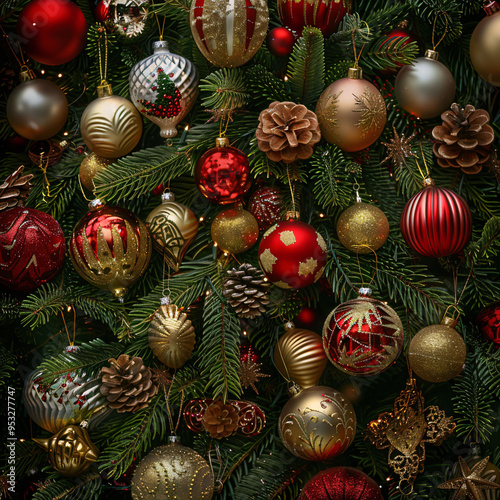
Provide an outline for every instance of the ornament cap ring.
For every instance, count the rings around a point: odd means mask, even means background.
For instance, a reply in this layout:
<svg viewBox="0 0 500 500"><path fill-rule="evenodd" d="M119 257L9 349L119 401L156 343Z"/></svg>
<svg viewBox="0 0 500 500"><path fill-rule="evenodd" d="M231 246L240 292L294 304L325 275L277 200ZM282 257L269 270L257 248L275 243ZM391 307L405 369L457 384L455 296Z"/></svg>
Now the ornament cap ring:
<svg viewBox="0 0 500 500"><path fill-rule="evenodd" d="M368 287L361 287L358 292L360 296L364 297L368 297L372 295L372 289Z"/></svg>
<svg viewBox="0 0 500 500"><path fill-rule="evenodd" d="M169 191L168 192L162 193L161 198L162 202L171 202L175 201L175 194Z"/></svg>
<svg viewBox="0 0 500 500"><path fill-rule="evenodd" d="M90 201L88 205L89 210L91 211L95 211L104 206L105 206L105 202L102 200L98 198L95 199Z"/></svg>
<svg viewBox="0 0 500 500"><path fill-rule="evenodd" d="M439 57L439 53L436 51L431 49L427 49L425 53L425 57L437 61Z"/></svg>
<svg viewBox="0 0 500 500"><path fill-rule="evenodd" d="M156 40L158 41L154 41L152 45L155 53L159 52L163 52L167 51L168 53L169 49L168 42L165 40Z"/></svg>
<svg viewBox="0 0 500 500"><path fill-rule="evenodd" d="M175 435L171 435L168 437L169 443L170 444L180 444L181 440L179 436Z"/></svg>
<svg viewBox="0 0 500 500"><path fill-rule="evenodd" d="M351 68L349 68L348 73L348 78L353 79L362 79L363 77L363 72L362 68L357 67L353 68L355 67Z"/></svg>
<svg viewBox="0 0 500 500"><path fill-rule="evenodd" d="M226 137L217 137L215 141L216 147L229 147L229 139Z"/></svg>

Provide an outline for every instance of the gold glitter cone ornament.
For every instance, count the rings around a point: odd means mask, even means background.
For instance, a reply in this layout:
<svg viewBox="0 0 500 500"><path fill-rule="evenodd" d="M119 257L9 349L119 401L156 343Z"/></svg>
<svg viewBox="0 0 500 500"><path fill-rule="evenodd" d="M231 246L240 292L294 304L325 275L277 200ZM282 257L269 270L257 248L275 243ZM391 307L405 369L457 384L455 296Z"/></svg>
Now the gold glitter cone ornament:
<svg viewBox="0 0 500 500"><path fill-rule="evenodd" d="M408 353L408 357L411 368L418 376L424 380L434 383L448 381L460 374L463 369L466 358L466 346L464 341L460 334L454 329L457 321L450 317L445 315L440 325L431 325L419 331L411 340Z"/></svg>
<svg viewBox="0 0 500 500"><path fill-rule="evenodd" d="M195 342L195 332L191 322L183 312L174 304L168 304L168 299L162 298L162 305L155 313L148 331L148 341L150 347L157 358L168 367L176 369L182 367L190 357L194 348Z"/></svg>
<svg viewBox="0 0 500 500"><path fill-rule="evenodd" d="M302 390L297 385L290 390L297 393L285 405L280 416L278 426L280 437L288 450L299 458L315 461L328 461L341 454L349 447L353 440L356 432L356 415L350 402L339 392L328 387L317 386Z"/></svg>
<svg viewBox="0 0 500 500"><path fill-rule="evenodd" d="M179 438L175 436L170 436L171 443L154 449L140 461L132 478L132 500L174 500L178 499L187 500L211 500L214 490L214 475L208 463L195 451L178 443Z"/></svg>
<svg viewBox="0 0 500 500"><path fill-rule="evenodd" d="M93 152L92 152L85 157L80 165L79 174L81 183L88 191L93 192L95 187L93 181L96 175L103 170L105 170L114 161L100 156Z"/></svg>
<svg viewBox="0 0 500 500"><path fill-rule="evenodd" d="M150 212L146 219L146 224L153 239L155 249L163 255L165 260L170 268L177 272L184 256L189 246L194 239L197 233L199 225L199 221L192 211L187 207L175 201L175 197L172 192L162 193L162 203Z"/></svg>
<svg viewBox="0 0 500 500"><path fill-rule="evenodd" d="M336 81L326 88L320 96L315 110L323 138L347 152L359 151L368 147L378 139L384 129L387 119L385 101L376 87L366 80L362 79L362 70L358 68L350 68L348 77Z"/></svg>
<svg viewBox="0 0 500 500"><path fill-rule="evenodd" d="M48 459L51 464L60 474L70 477L75 477L80 475L91 466L93 462L96 462L99 456L99 450L92 442L86 429L76 425L69 425L50 438L46 438L32 439L48 452Z"/></svg>
<svg viewBox="0 0 500 500"><path fill-rule="evenodd" d="M288 322L285 326L287 329L286 333L280 337L274 349L273 357L275 365L280 373L286 380L291 381L298 385L303 389L317 385L322 374L327 364L327 358L322 345L322 340L319 335L309 330L294 327L293 323Z"/></svg>
<svg viewBox="0 0 500 500"><path fill-rule="evenodd" d="M214 65L220 67L238 67L249 61L261 46L266 37L269 19L267 0L233 0L229 3L225 0L193 0L191 4L190 20L192 35L198 47L204 56Z"/></svg>

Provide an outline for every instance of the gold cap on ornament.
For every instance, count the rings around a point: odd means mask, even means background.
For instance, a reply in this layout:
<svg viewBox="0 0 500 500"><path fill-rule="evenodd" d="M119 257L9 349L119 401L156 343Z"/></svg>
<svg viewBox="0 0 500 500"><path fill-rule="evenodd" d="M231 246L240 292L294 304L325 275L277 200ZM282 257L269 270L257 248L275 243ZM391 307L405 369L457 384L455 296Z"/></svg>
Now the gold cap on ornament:
<svg viewBox="0 0 500 500"><path fill-rule="evenodd" d="M97 93L99 98L105 97L113 95L112 88L112 86L105 81L103 81L97 88Z"/></svg>
<svg viewBox="0 0 500 500"><path fill-rule="evenodd" d="M89 211L95 211L99 209L105 205L105 202L102 200L97 198L95 199L90 201L88 205Z"/></svg>
<svg viewBox="0 0 500 500"><path fill-rule="evenodd" d="M215 141L216 147L229 147L229 139L226 137L217 137Z"/></svg>
<svg viewBox="0 0 500 500"><path fill-rule="evenodd" d="M19 80L21 83L34 79L36 79L36 76L32 70L30 69L25 65L24 65L20 68L21 70L19 74Z"/></svg>
<svg viewBox="0 0 500 500"><path fill-rule="evenodd" d="M363 77L363 72L362 68L357 67L353 67L348 69L348 78L353 79L362 79Z"/></svg>
<svg viewBox="0 0 500 500"><path fill-rule="evenodd" d="M493 0L486 3L485 3L484 7L483 7L487 15L489 16L494 14L500 10L500 6L498 5L497 1Z"/></svg>
<svg viewBox="0 0 500 500"><path fill-rule="evenodd" d="M433 179L429 177L428 177L424 179L423 184L424 188L431 187L435 185L435 183Z"/></svg>
<svg viewBox="0 0 500 500"><path fill-rule="evenodd" d="M436 51L431 49L427 49L425 53L425 57L437 61L439 57L439 53Z"/></svg>
<svg viewBox="0 0 500 500"><path fill-rule="evenodd" d="M303 389L297 384L293 383L293 385L292 386L288 388L288 393L290 397L296 396L297 395L302 392Z"/></svg>
<svg viewBox="0 0 500 500"><path fill-rule="evenodd" d="M300 212L296 211L287 211L286 216L286 220L299 220L300 218Z"/></svg>
<svg viewBox="0 0 500 500"><path fill-rule="evenodd" d="M169 191L162 193L161 198L162 202L171 202L175 201L175 197L174 193L173 193Z"/></svg>

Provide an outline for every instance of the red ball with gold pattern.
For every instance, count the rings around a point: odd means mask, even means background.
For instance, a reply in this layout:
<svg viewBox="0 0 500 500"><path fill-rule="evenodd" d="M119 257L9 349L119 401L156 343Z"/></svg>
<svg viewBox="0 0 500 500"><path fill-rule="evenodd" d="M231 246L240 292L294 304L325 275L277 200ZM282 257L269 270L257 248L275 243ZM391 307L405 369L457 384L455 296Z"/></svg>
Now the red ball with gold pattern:
<svg viewBox="0 0 500 500"><path fill-rule="evenodd" d="M241 199L247 192L251 185L250 168L248 158L243 152L235 148L229 146L229 140L223 136L216 139L216 147L210 149L198 160L195 171L195 180L198 187L202 194L209 200L214 203L221 204L228 204L233 203Z"/></svg>
<svg viewBox="0 0 500 500"><path fill-rule="evenodd" d="M36 209L24 207L16 207L0 212L0 281L7 289L22 292L31 292L54 277L61 269L63 265L65 252L65 241L63 232L57 221L49 215Z"/></svg>
<svg viewBox="0 0 500 500"><path fill-rule="evenodd" d="M311 226L298 220L292 219L280 222L271 227L264 235L259 246L259 264L269 280L279 287L286 289L297 289L305 287L317 281L323 273L327 258L326 244L322 236Z"/></svg>
<svg viewBox="0 0 500 500"><path fill-rule="evenodd" d="M476 319L476 325L478 326L479 330L483 337L493 343L497 349L500 347L500 300L489 305L480 312Z"/></svg>
<svg viewBox="0 0 500 500"><path fill-rule="evenodd" d="M261 229L266 229L274 223L278 222L282 206L282 199L281 192L277 189L273 187L262 187L256 191L251 197L248 204L248 211L256 218Z"/></svg>

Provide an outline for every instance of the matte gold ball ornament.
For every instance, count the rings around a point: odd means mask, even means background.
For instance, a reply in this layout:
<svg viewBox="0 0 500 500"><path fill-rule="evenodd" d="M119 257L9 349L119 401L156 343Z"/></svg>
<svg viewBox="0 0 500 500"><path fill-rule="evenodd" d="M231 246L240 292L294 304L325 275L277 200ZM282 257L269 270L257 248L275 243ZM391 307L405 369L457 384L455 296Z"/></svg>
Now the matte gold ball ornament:
<svg viewBox="0 0 500 500"><path fill-rule="evenodd" d="M79 171L79 175L81 183L88 191L93 192L95 188L93 181L97 174L102 171L106 169L113 161L109 159L100 156L93 152L85 157L80 165Z"/></svg>
<svg viewBox="0 0 500 500"><path fill-rule="evenodd" d="M82 116L80 125L82 137L85 143L94 153L105 158L117 158L126 155L132 151L138 143L142 134L142 117L134 105L126 99L112 94L111 85L106 83L98 87L98 97L87 106Z"/></svg>
<svg viewBox="0 0 500 500"><path fill-rule="evenodd" d="M155 500L159 499L170 500L211 500L214 490L214 475L208 463L195 451L179 444L179 438L175 436L170 436L170 444L154 448L149 454L144 457L138 465L132 477L132 499L137 500Z"/></svg>
<svg viewBox="0 0 500 500"><path fill-rule="evenodd" d="M385 102L381 94L375 86L362 78L362 68L350 68L348 77L335 81L324 90L319 99L316 108L316 114L319 122L322 135L328 142L336 145L344 151L350 152L359 151L368 147L378 139L386 124L387 116Z"/></svg>
<svg viewBox="0 0 500 500"><path fill-rule="evenodd" d="M259 234L259 226L257 221L251 213L239 206L238 207L224 210L215 217L211 227L211 233L212 239L222 251L235 255L246 251L252 247L257 241Z"/></svg>
<svg viewBox="0 0 500 500"><path fill-rule="evenodd" d="M440 325L431 325L419 331L411 340L408 353L408 357L411 368L418 376L424 380L435 383L447 381L459 375L463 369L466 358L466 346L462 337L454 328L457 322L457 320L445 315Z"/></svg>

